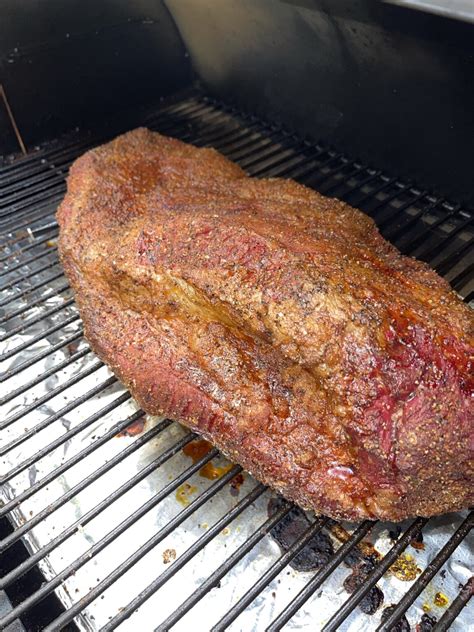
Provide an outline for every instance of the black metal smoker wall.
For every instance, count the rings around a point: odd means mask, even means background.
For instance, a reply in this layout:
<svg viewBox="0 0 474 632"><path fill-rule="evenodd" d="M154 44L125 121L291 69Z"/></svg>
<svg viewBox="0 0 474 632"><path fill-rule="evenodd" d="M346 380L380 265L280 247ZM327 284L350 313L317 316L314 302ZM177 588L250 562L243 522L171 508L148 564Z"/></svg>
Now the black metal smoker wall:
<svg viewBox="0 0 474 632"><path fill-rule="evenodd" d="M15 0L3 0L0 4L0 78L12 112L28 151L37 143L49 140L77 127L106 131L117 128L117 118L123 119L122 127L133 126L144 117L141 108L156 105L159 97L167 95L193 82L190 63L171 16L161 0L46 0L22 2ZM19 147L0 93L0 155L18 151Z"/></svg>
<svg viewBox="0 0 474 632"><path fill-rule="evenodd" d="M331 143L352 155L405 177L414 178L422 185L474 206L474 189L472 185L472 159L474 144L474 25L369 0L289 0L280 2L263 0L165 0L175 20L198 74L211 92L265 118L284 122L291 129Z"/></svg>

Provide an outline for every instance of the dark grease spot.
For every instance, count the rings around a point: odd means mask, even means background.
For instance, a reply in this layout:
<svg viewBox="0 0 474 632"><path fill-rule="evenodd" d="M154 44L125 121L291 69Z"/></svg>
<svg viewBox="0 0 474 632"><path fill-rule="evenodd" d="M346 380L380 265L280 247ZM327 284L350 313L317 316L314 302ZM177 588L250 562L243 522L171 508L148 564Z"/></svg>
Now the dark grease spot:
<svg viewBox="0 0 474 632"><path fill-rule="evenodd" d="M364 613L368 615L372 615L380 608L383 603L384 599L384 594L378 586L374 586L359 604L359 609Z"/></svg>
<svg viewBox="0 0 474 632"><path fill-rule="evenodd" d="M308 571L317 570L327 564L334 552L332 541L325 533L319 532L314 535L304 547L293 559L290 563L290 566L297 571ZM283 518L270 530L270 534L277 543L282 551L286 552L295 542L308 528L311 524L305 513L300 509L293 506L289 513ZM270 500L268 507L268 515L273 515L285 506L287 506L287 502L281 498L277 497Z"/></svg>
<svg viewBox="0 0 474 632"><path fill-rule="evenodd" d="M353 570L345 579L343 583L344 589L350 594L354 592L359 586L363 584L375 566L375 561L370 560L360 560L352 565ZM361 601L358 606L362 612L369 615L373 615L383 603L384 599L383 593L378 586L374 586L369 591L365 597Z"/></svg>
<svg viewBox="0 0 474 632"><path fill-rule="evenodd" d="M431 632L437 622L437 618L430 616L427 614L423 614L421 619L419 623L417 624L416 628L416 632Z"/></svg>
<svg viewBox="0 0 474 632"><path fill-rule="evenodd" d="M401 526L397 525L394 525L393 529L390 529L388 533L390 538L394 541L398 540L401 534L402 530Z"/></svg>
<svg viewBox="0 0 474 632"><path fill-rule="evenodd" d="M410 626L405 616L403 616L395 625L391 627L390 632L410 632L411 630ZM393 604L384 609L381 616L381 622L384 623L389 617L397 605Z"/></svg>

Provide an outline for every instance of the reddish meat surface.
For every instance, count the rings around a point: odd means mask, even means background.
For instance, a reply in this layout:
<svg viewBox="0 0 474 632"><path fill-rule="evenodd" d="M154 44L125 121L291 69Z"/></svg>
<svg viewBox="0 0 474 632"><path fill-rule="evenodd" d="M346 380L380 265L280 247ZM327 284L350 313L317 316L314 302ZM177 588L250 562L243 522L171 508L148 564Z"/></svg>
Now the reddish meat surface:
<svg viewBox="0 0 474 632"><path fill-rule="evenodd" d="M76 294L87 337L93 349L120 378L146 412L173 417L205 437L259 479L306 508L342 519L378 518L396 520L415 515L434 515L473 504L472 313L441 278L424 264L403 256L380 236L371 218L339 201L329 199L290 180L250 178L215 150L197 148L140 128L82 156L71 168L67 195L58 212L61 260Z"/></svg>

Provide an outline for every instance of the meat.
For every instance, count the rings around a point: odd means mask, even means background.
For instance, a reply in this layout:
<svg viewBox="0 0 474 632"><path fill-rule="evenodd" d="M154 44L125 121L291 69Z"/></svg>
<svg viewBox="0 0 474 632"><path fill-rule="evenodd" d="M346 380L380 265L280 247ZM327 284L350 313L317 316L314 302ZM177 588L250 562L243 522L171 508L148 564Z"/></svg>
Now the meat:
<svg viewBox="0 0 474 632"><path fill-rule="evenodd" d="M326 198L290 180L248 178L240 168L212 149L200 149L140 128L81 156L71 167L67 194L59 210L61 260L74 289L88 340L95 351L126 385L145 412L170 416L196 431L258 478L302 506L339 519L377 518L399 520L416 515L432 515L466 507L473 503L473 319L471 310L450 290L449 285L424 264L403 256L381 237L371 219L340 201Z"/></svg>

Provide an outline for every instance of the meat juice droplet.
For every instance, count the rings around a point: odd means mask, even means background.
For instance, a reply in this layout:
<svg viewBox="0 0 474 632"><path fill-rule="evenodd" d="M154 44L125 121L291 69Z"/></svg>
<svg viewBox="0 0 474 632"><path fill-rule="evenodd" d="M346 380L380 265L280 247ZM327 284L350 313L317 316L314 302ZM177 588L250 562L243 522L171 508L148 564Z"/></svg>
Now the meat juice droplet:
<svg viewBox="0 0 474 632"><path fill-rule="evenodd" d="M128 436L133 437L138 435L142 433L145 425L145 418L140 418L132 423L124 429L117 434L118 437L124 436Z"/></svg>
<svg viewBox="0 0 474 632"><path fill-rule="evenodd" d="M212 446L210 443L203 439L199 439L191 442L185 446L182 450L184 454L192 459L194 464L198 461L208 453L212 450Z"/></svg>
<svg viewBox="0 0 474 632"><path fill-rule="evenodd" d="M212 462L209 462L198 471L201 476L210 480L214 480L218 479L232 469L232 465L230 464L226 466L218 467L220 466L214 466Z"/></svg>
<svg viewBox="0 0 474 632"><path fill-rule="evenodd" d="M192 459L194 464L196 463L212 450L213 446L207 441L203 439L198 439L187 444L182 450L184 454ZM232 469L232 464L225 466L216 466L210 461L203 466L199 471L199 474L204 478L211 480L217 480Z"/></svg>
<svg viewBox="0 0 474 632"><path fill-rule="evenodd" d="M434 604L439 607L445 607L448 605L449 601L448 597L444 594L438 591L435 595L434 600Z"/></svg>
<svg viewBox="0 0 474 632"><path fill-rule="evenodd" d="M189 497L197 492L197 487L193 486L188 483L185 483L178 487L176 494L176 500L184 506L190 505L190 499Z"/></svg>

